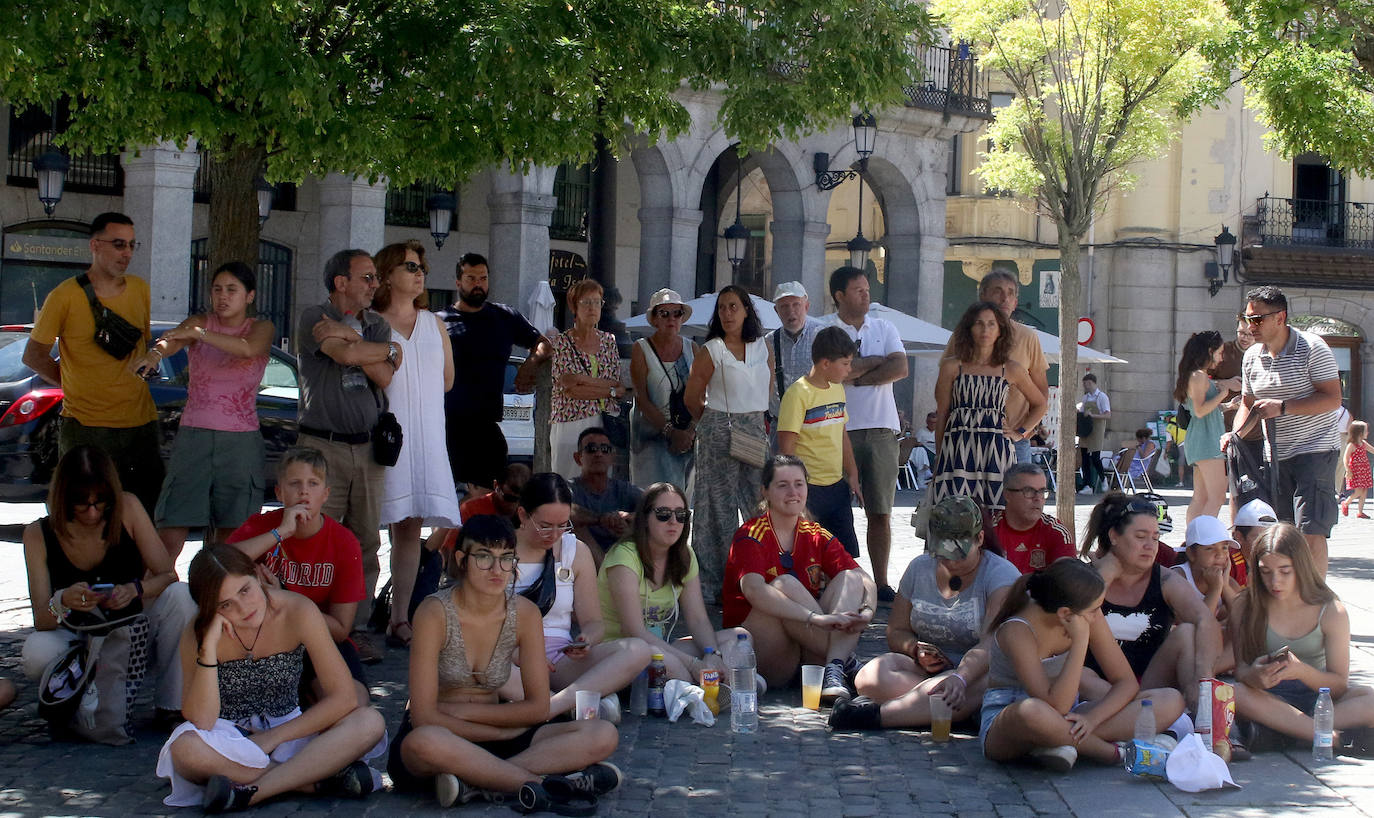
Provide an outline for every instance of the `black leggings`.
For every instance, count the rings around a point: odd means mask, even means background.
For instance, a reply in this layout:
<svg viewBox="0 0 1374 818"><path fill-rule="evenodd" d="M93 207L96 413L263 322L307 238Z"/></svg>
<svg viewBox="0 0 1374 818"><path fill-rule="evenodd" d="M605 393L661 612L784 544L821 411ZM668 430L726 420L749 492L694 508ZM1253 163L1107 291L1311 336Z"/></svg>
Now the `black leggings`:
<svg viewBox="0 0 1374 818"><path fill-rule="evenodd" d="M1096 488L1100 479L1104 475L1096 452L1092 452L1085 448L1079 448L1085 485Z"/></svg>

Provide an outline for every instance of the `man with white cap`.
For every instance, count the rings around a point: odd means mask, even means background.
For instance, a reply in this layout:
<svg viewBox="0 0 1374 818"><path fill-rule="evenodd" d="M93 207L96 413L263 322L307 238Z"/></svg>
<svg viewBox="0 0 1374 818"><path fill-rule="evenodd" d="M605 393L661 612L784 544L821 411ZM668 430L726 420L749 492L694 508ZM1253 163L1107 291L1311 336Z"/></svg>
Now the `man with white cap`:
<svg viewBox="0 0 1374 818"><path fill-rule="evenodd" d="M774 308L782 324L781 328L770 333L765 340L773 348L775 365L774 392L770 397L769 417L773 419L778 417L781 398L788 388L812 368L812 346L817 332L827 324L809 314L809 296L800 281L787 281L778 285L773 292Z"/></svg>

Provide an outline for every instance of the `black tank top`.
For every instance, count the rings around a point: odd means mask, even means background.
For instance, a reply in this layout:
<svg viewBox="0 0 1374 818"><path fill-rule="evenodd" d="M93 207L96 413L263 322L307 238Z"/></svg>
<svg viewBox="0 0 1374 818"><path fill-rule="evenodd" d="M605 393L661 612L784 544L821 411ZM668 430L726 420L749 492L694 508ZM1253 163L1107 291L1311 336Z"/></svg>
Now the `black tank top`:
<svg viewBox="0 0 1374 818"><path fill-rule="evenodd" d="M145 571L145 565L136 543L126 530L121 530L119 540L107 549L103 558L93 569L85 570L77 568L69 559L63 550L47 516L39 520L45 544L51 587L55 591L83 581L91 585L99 583L124 584L143 578ZM137 598L124 608L118 611L122 617L142 612L142 600ZM75 611L69 619L77 623L84 614Z"/></svg>
<svg viewBox="0 0 1374 818"><path fill-rule="evenodd" d="M1173 613L1162 593L1162 567L1156 563L1152 567L1150 580L1139 603L1133 606L1120 605L1104 600L1102 611L1137 680L1141 677L1155 654L1168 636L1173 623ZM1100 674L1102 669L1090 653L1086 664Z"/></svg>

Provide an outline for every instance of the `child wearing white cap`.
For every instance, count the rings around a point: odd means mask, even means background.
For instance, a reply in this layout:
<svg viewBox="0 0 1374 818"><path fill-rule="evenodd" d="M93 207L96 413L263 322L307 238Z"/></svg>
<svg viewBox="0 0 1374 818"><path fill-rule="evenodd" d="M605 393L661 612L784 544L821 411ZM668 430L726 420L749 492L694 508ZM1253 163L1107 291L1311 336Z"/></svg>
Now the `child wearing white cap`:
<svg viewBox="0 0 1374 818"><path fill-rule="evenodd" d="M1175 565L1173 569L1187 579L1203 596L1209 610L1224 627L1235 599L1243 587L1233 575L1237 567L1244 573L1246 567L1238 545L1217 517L1205 515L1196 517L1188 523L1185 538L1184 561ZM1215 673L1229 672L1233 661L1226 632L1223 627L1223 646L1214 669Z"/></svg>
<svg viewBox="0 0 1374 818"><path fill-rule="evenodd" d="M1241 506L1237 511L1232 524L1232 534L1239 547L1244 566L1250 566L1254 540L1267 528L1278 522L1277 513L1269 504L1260 499L1254 499ZM1236 577L1238 583L1243 587L1249 582L1246 577Z"/></svg>

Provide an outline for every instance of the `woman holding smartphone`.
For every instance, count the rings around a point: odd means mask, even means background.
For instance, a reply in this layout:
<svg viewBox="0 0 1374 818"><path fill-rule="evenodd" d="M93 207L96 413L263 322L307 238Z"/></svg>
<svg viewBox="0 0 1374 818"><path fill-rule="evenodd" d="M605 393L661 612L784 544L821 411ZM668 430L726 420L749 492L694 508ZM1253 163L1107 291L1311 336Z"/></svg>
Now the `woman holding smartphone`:
<svg viewBox="0 0 1374 818"><path fill-rule="evenodd" d="M572 710L577 690L595 690L602 696L601 717L619 724L621 707L614 693L627 686L651 660L650 647L641 639L629 637L607 641L598 592L596 567L590 551L571 531L572 492L566 481L556 473L534 474L521 494L516 535L518 564L513 590L534 602L541 612L551 690L557 691L550 699L549 718ZM508 700L523 700L524 693L519 671L513 672L501 695Z"/></svg>

